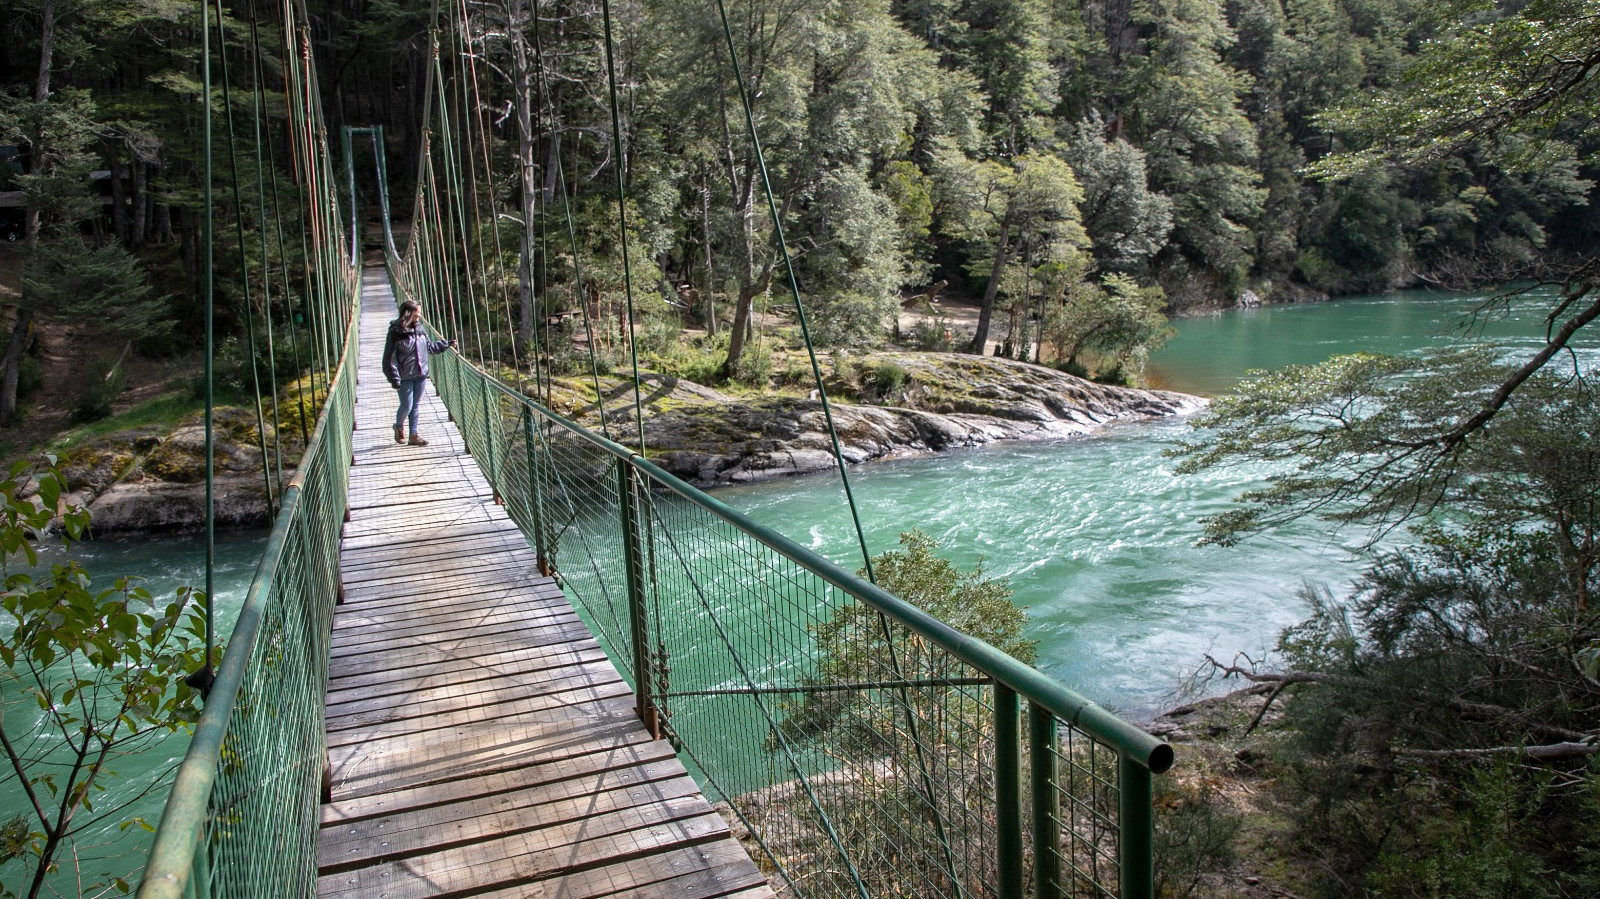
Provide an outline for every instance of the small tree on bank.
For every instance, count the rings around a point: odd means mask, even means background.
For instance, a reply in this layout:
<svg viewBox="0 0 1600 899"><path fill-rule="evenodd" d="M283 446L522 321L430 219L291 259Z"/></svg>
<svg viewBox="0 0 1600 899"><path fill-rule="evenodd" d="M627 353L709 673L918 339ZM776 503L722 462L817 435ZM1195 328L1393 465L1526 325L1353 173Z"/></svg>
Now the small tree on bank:
<svg viewBox="0 0 1600 899"><path fill-rule="evenodd" d="M8 630L0 645L4 687L0 716L1 784L27 812L0 826L0 863L6 870L25 869L18 894L0 885L0 895L42 896L52 886L54 875L70 865L69 883L56 892L78 896L128 888L126 877L140 866L138 860L97 858L83 837L109 827L149 826L140 819L125 819L128 804L141 796L108 800L115 764L196 721L199 695L184 682L184 674L200 667L203 595L184 587L167 599L154 598L131 578L120 578L107 588L95 589L91 576L77 562L56 563L47 574L31 572L39 562L32 535L50 530L66 485L53 467L34 474L37 502L22 495L30 480L27 464L17 464L0 485L0 555L6 580L0 599ZM86 535L90 515L82 507L64 506L55 525L68 543Z"/></svg>

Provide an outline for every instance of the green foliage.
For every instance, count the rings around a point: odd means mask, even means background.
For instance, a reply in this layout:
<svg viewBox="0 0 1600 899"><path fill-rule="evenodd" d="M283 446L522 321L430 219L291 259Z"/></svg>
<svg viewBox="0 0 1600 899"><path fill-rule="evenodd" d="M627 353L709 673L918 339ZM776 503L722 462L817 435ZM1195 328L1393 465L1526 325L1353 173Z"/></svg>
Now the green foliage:
<svg viewBox="0 0 1600 899"><path fill-rule="evenodd" d="M306 347L295 347L296 333L291 329L280 329L274 333L273 343L269 346L263 334L256 334L254 359L249 356L244 340L231 335L221 339L216 349L213 365L213 390L233 401L255 396L258 382L262 395L270 395L273 391L272 375L274 364L280 389L298 379L309 367ZM196 398L203 398L205 388L203 375L197 375L193 381L192 390ZM295 363L298 359L300 367L297 371Z"/></svg>
<svg viewBox="0 0 1600 899"><path fill-rule="evenodd" d="M75 423L89 423L109 417L113 411L113 405L126 386L126 372L118 360L102 360L83 373L75 406L72 412L72 418Z"/></svg>
<svg viewBox="0 0 1600 899"><path fill-rule="evenodd" d="M74 888L110 885L128 871L101 871L102 866L127 865L128 859L100 859L82 837L125 813L121 806L103 801L118 760L165 735L192 725L198 714L198 696L182 679L201 665L203 622L198 608L205 599L185 587L166 599L154 597L128 577L97 589L89 573L74 561L55 564L45 573L30 571L39 564L33 535L56 527L68 542L85 536L90 521L87 510L61 503L66 485L57 470L18 463L0 485L0 546L7 583L0 605L15 624L0 645L6 683L4 713L0 719L9 776L28 802L29 813L6 827L7 864L27 866L31 872L30 896L38 893L64 858L72 858ZM32 499L24 495L30 485L36 492Z"/></svg>
<svg viewBox="0 0 1600 899"><path fill-rule="evenodd" d="M1458 795L1441 810L1444 814L1426 818L1417 832L1400 835L1381 852L1371 879L1372 888L1383 895L1435 899L1493 899L1506 896L1558 899L1568 894L1545 859L1527 849L1544 841L1548 822L1544 819L1552 778L1547 772L1525 772L1501 762L1478 766L1467 772Z"/></svg>
<svg viewBox="0 0 1600 899"><path fill-rule="evenodd" d="M1186 257L1219 274L1251 266L1254 240L1250 227L1266 199L1254 169L1257 153L1254 130L1239 104L1248 82L1221 55L1234 39L1221 4L1210 0L1175 0L1135 6L1134 22L1150 30L1146 51L1131 73L1137 87L1130 102L1131 127L1149 165L1152 188L1173 199L1173 238Z"/></svg>
<svg viewBox="0 0 1600 899"><path fill-rule="evenodd" d="M891 361L876 361L869 367L871 388L880 395L887 396L901 389L908 383L910 376L903 367Z"/></svg>
<svg viewBox="0 0 1600 899"><path fill-rule="evenodd" d="M859 602L850 601L836 609L830 619L814 626L816 654L804 684L848 688L811 691L784 703L780 731L769 744L776 752L783 741L819 752L828 764L862 780L843 789L826 789L818 797L842 840L884 846L886 834L897 852L897 863L861 865L871 895L921 895L930 884L949 883L937 828L927 826L936 815L951 846L974 840L992 824L974 810L992 807L989 779L993 764L993 715L985 687L945 682L971 675L973 669ZM965 572L935 554L938 544L924 533L901 534L900 549L874 557L872 565L878 585L962 632L983 640L1027 663L1033 660L1034 643L1023 637L1027 614L1011 601L1007 583L986 577L981 566Z"/></svg>
<svg viewBox="0 0 1600 899"><path fill-rule="evenodd" d="M1405 65L1398 79L1371 101L1347 105L1326 115L1329 126L1355 133L1364 145L1356 151L1331 157L1319 166L1325 174L1341 175L1375 166L1384 159L1418 162L1445 157L1482 140L1505 151L1501 159L1509 170L1536 171L1570 151L1563 141L1514 141L1519 135L1591 135L1597 126L1592 115L1600 87L1590 75L1600 34L1592 0L1540 0L1496 9L1481 0L1450 0L1434 8L1441 32L1423 53Z"/></svg>
<svg viewBox="0 0 1600 899"><path fill-rule="evenodd" d="M937 314L934 318L918 320L912 327L912 342L918 349L930 351L951 351L962 338L952 328L949 319Z"/></svg>
<svg viewBox="0 0 1600 899"><path fill-rule="evenodd" d="M680 324L669 316L649 316L642 319L633 336L635 347L641 356L667 354L679 345L679 339L682 329Z"/></svg>
<svg viewBox="0 0 1600 899"><path fill-rule="evenodd" d="M735 380L757 388L765 388L774 371L774 356L769 343L759 341L749 345L740 358L733 375Z"/></svg>
<svg viewBox="0 0 1600 899"><path fill-rule="evenodd" d="M1406 358L1364 355L1263 375L1216 402L1201 424L1214 430L1180 451L1184 472L1246 458L1275 467L1266 486L1241 496L1242 507L1209 520L1206 539L1221 544L1310 513L1366 525L1378 536L1409 524L1412 540L1372 556L1348 599L1320 590L1304 594L1313 614L1279 640L1286 684L1298 683L1282 719L1293 735L1279 761L1294 800L1296 842L1350 889L1405 896L1565 896L1600 877L1585 816L1593 778L1593 723L1600 714L1600 684L1587 664L1600 636L1600 617L1593 596L1600 568L1599 470L1593 436L1600 427L1600 400L1588 380L1532 372L1522 380L1492 347L1438 350Z"/></svg>
<svg viewBox="0 0 1600 899"><path fill-rule="evenodd" d="M1154 841L1156 895L1165 899L1181 899L1202 895L1204 877L1226 871L1237 857L1236 840L1242 825L1242 817L1227 808L1214 783L1203 778L1189 784L1164 775L1155 778L1156 827Z"/></svg>
<svg viewBox="0 0 1600 899"><path fill-rule="evenodd" d="M1081 283L1073 285L1064 304L1046 306L1046 318L1042 324L1045 340L1051 345L1055 358L1066 366L1080 365L1083 353L1096 354L1103 361L1099 368L1104 377L1136 366L1146 351L1160 347L1173 332L1164 313L1164 295L1159 287L1143 288L1127 276L1112 273L1101 284Z"/></svg>
<svg viewBox="0 0 1600 899"><path fill-rule="evenodd" d="M1240 506L1206 521L1206 541L1229 544L1245 535L1313 511L1344 521L1368 521L1384 528L1436 508L1447 496L1461 498L1485 495L1458 477L1459 446L1440 444L1451 425L1479 411L1509 368L1490 347L1429 351L1409 358L1362 354L1335 357L1316 366L1292 366L1273 373L1254 373L1232 394L1219 398L1193 424L1204 436L1181 443L1179 472L1197 471L1232 460L1254 460L1275 467L1265 486L1240 496Z"/></svg>
<svg viewBox="0 0 1600 899"><path fill-rule="evenodd" d="M939 544L926 534L914 530L900 535L900 549L875 556L872 564L878 585L959 631L981 639L1025 662L1033 661L1035 644L1023 636L1027 614L1012 602L1007 582L988 578L980 565L967 572L935 554ZM817 671L806 680L816 684L893 681L895 668L927 678L951 677L966 669L959 660L896 627L886 640L876 610L853 601L837 610L831 619L815 627L817 646ZM795 739L841 741L843 753L851 745L863 752L879 752L873 731L900 732L892 703L875 703L872 696L846 691L807 694L789 708L783 728ZM918 705L935 706L960 691L934 688L917 690L912 696Z"/></svg>
<svg viewBox="0 0 1600 899"><path fill-rule="evenodd" d="M33 354L25 354L19 369L19 378L17 392L19 400L26 398L37 392L43 385L43 375L38 357Z"/></svg>
<svg viewBox="0 0 1600 899"><path fill-rule="evenodd" d="M1083 188L1083 225L1092 243L1092 251L1101 268L1117 272L1141 272L1164 246L1172 226L1173 200L1149 188L1144 153L1120 138L1103 139L1104 123L1097 117L1079 123L1072 129L1065 157Z"/></svg>

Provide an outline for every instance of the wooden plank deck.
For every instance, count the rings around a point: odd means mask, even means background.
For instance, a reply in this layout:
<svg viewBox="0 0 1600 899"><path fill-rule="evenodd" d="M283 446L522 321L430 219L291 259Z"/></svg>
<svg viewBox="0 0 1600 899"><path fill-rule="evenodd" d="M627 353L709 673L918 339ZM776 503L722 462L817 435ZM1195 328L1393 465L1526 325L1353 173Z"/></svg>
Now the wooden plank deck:
<svg viewBox="0 0 1600 899"><path fill-rule="evenodd" d="M333 801L322 808L318 894L330 897L638 897L757 899L775 894L665 742L651 739L634 714L632 693L552 580L538 575L535 555L499 506L430 387L422 408L420 430L429 447L396 446L391 436L395 397L379 371L384 335L395 306L381 268L365 272L351 510L340 553L345 600L335 615L327 706Z"/></svg>

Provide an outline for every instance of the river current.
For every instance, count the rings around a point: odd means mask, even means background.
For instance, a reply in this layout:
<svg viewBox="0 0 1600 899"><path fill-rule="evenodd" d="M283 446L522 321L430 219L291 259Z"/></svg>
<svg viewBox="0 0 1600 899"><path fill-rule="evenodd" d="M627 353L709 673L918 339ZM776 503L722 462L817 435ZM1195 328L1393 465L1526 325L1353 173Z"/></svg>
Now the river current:
<svg viewBox="0 0 1600 899"><path fill-rule="evenodd" d="M1028 610L1040 668L1089 698L1138 720L1158 714L1185 696L1207 653L1224 662L1241 652L1258 661L1268 656L1283 628L1306 617L1302 587L1324 588L1343 596L1362 567L1353 550L1363 536L1308 521L1228 547L1197 547L1203 517L1226 510L1238 493L1262 482L1266 470L1240 466L1179 477L1165 451L1194 432L1186 420L1114 424L1092 435L1044 443L1011 444L852 467L850 476L872 553L895 548L898 533L915 526L938 539L946 557L1008 579L1016 601ZM1150 359L1149 374L1162 387L1209 396L1226 393L1252 370L1320 362L1334 355L1361 351L1399 353L1450 343L1471 329L1514 349L1530 349L1543 332L1534 308L1476 328L1466 327L1483 295L1410 292L1310 304L1243 309L1176 320L1177 335ZM849 568L862 564L836 473L718 491L719 498ZM1213 693L1226 685L1213 682L1197 688Z"/></svg>

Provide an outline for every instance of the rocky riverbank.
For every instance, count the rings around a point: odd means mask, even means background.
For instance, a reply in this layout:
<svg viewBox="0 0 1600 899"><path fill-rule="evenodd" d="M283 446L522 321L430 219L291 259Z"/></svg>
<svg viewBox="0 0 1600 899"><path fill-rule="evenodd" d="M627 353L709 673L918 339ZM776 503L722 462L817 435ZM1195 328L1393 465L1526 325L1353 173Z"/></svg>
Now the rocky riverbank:
<svg viewBox="0 0 1600 899"><path fill-rule="evenodd" d="M893 384L871 403L833 402L832 412L844 459L852 463L979 446L1000 440L1044 440L1083 434L1111 423L1188 414L1203 408L1205 401L1189 395L1098 384L1048 368L1005 359L949 353L890 353L872 355L867 380ZM749 400L736 399L700 389L677 398L670 409L646 416L645 431L652 460L686 481L701 487L727 486L826 469L834 465L826 418L819 399L783 397Z"/></svg>
<svg viewBox="0 0 1600 899"><path fill-rule="evenodd" d="M1187 414L1203 407L1204 400L1183 394L1102 385L1033 364L953 353L884 352L857 360L838 392L855 400L831 403L844 457L852 463L977 446L1001 440L1041 440L1082 434L1114 422ZM646 441L652 461L699 487L718 487L832 468L833 464L826 420L817 395L738 398L689 382L651 375L644 404ZM194 530L204 524L204 431L202 422L192 418L167 434L148 428L108 435L74 448L60 460L72 494L66 499L89 507L97 535ZM268 490L253 412L223 407L215 418L216 520L221 527L258 527L269 522ZM632 421L631 384L618 395L607 417L620 424ZM298 434L285 429L285 476L299 456ZM590 424L598 422L593 409L574 403L560 410Z"/></svg>
<svg viewBox="0 0 1600 899"><path fill-rule="evenodd" d="M197 415L168 432L152 427L110 434L79 445L61 456L59 464L70 491L63 502L85 506L91 511L93 533L103 536L193 530L205 525L205 428ZM213 426L214 470L213 494L216 524L224 528L264 527L270 520L267 479L263 476L263 458L255 415L249 410L228 407L216 409ZM284 429L284 478L290 476L302 450L299 435ZM266 444L275 446L269 423Z"/></svg>

